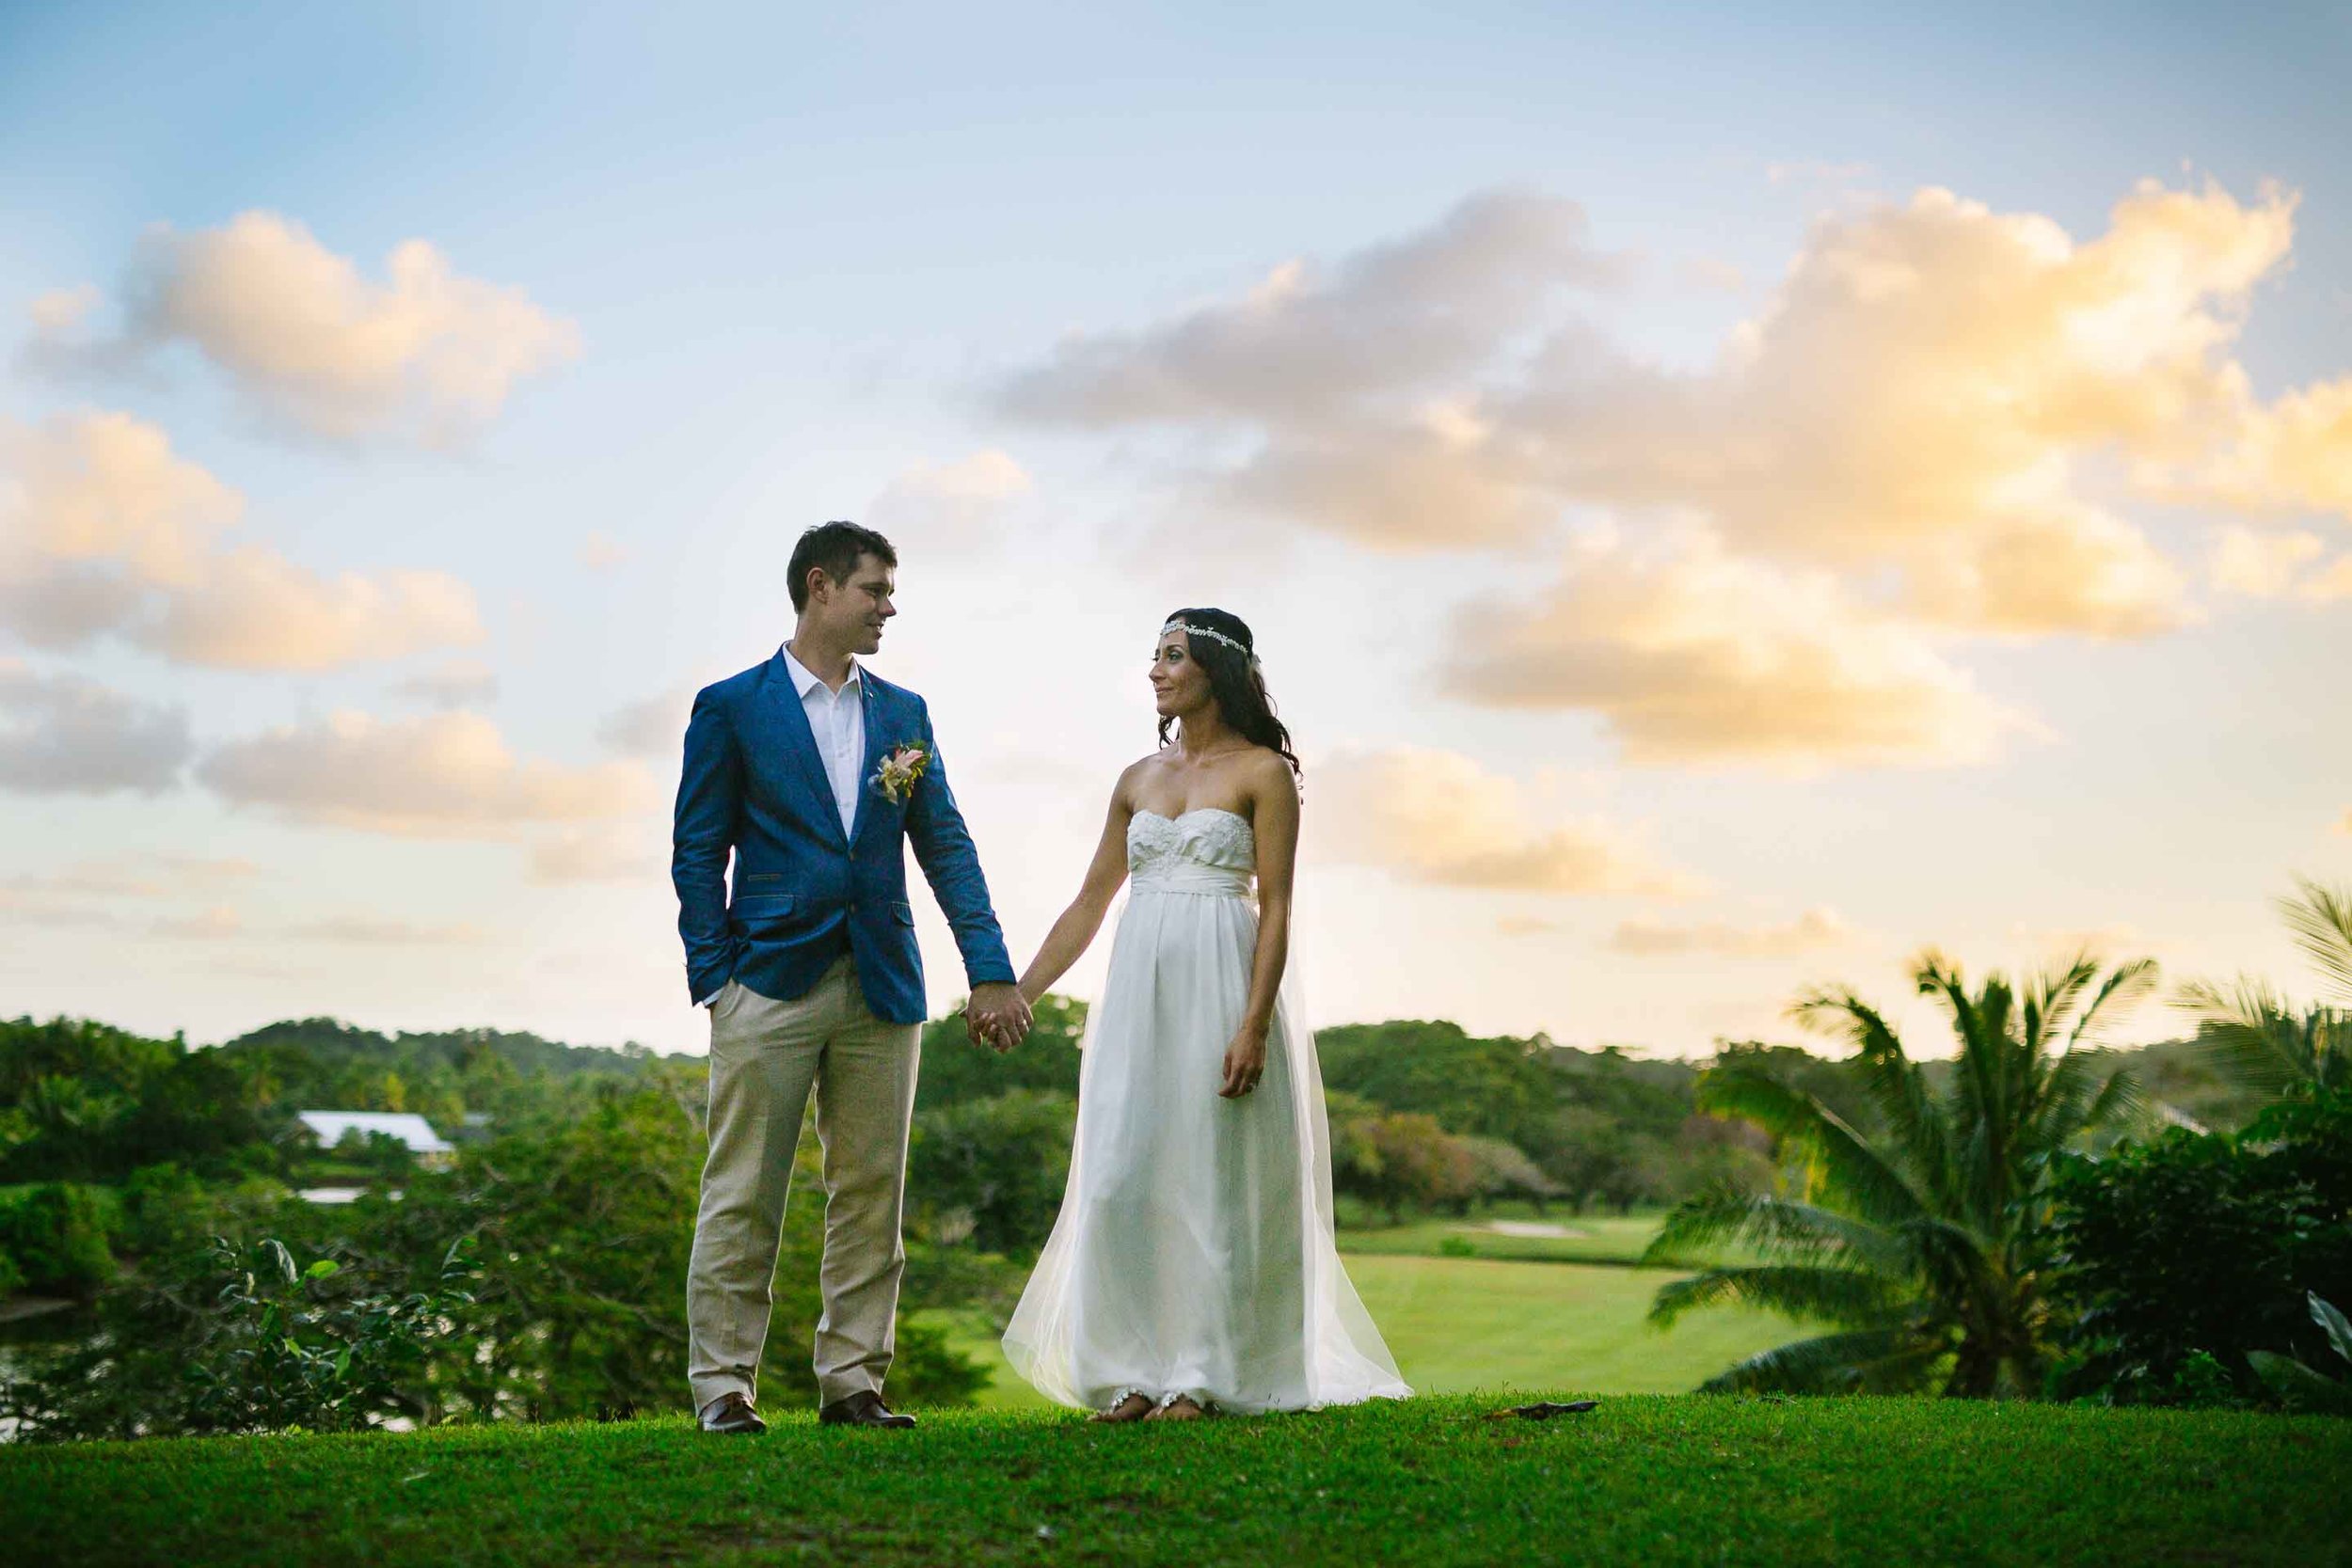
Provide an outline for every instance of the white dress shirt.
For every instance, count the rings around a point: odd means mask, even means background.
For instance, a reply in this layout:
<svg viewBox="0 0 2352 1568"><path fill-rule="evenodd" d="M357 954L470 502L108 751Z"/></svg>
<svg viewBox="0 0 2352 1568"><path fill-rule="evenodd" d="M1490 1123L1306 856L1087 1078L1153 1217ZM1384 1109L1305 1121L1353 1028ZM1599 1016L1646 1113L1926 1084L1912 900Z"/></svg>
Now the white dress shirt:
<svg viewBox="0 0 2352 1568"><path fill-rule="evenodd" d="M786 646L783 652L804 709L816 746L838 809L845 838L851 834L855 817L866 741L863 710L862 672L852 657L849 675L837 693L828 689L820 678L804 668Z"/></svg>

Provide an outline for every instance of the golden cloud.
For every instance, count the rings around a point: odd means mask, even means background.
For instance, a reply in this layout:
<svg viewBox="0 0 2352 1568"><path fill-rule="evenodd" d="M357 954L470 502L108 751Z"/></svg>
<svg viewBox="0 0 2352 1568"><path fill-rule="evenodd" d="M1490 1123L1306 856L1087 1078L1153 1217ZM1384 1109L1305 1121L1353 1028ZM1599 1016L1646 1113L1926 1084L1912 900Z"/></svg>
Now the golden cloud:
<svg viewBox="0 0 2352 1568"><path fill-rule="evenodd" d="M1725 957L1774 958L1794 956L1844 942L1852 934L1832 910L1818 909L1805 911L1790 923L1759 927L1740 927L1721 920L1677 926L1642 915L1619 923L1607 944L1613 952L1643 957L1699 954Z"/></svg>
<svg viewBox="0 0 2352 1568"><path fill-rule="evenodd" d="M231 804L272 808L296 821L407 836L506 840L536 825L566 825L629 816L659 803L651 779L641 767L626 761L574 767L515 756L490 720L463 711L389 721L343 710L323 721L283 727L223 746L199 763L197 777Z"/></svg>
<svg viewBox="0 0 2352 1568"><path fill-rule="evenodd" d="M1487 773L1470 758L1437 750L1399 748L1338 753L1314 769L1309 842L1317 859L1381 867L1408 880L1431 885L1513 892L1677 896L1700 891L1704 884L1686 873L1661 865L1624 829L1596 818L1547 822L1538 820L1517 782Z"/></svg>
<svg viewBox="0 0 2352 1568"><path fill-rule="evenodd" d="M1721 636L1643 642L1557 623L1534 642L1572 644L1557 674L1519 662L1455 661L1454 689L1500 703L1597 706L1658 757L1816 754L1825 759L1980 757L2006 721L1947 659L1958 639L2151 638L2201 620L2186 573L2139 515L2147 506L2229 499L2251 505L2352 510L2352 376L2259 400L2233 352L2254 291L2291 253L2297 198L2272 186L2243 201L2217 184L2178 190L2149 181L2113 205L2105 231L2080 242L2045 215L2000 212L1937 188L1820 220L1757 313L1728 333L1711 363L1685 372L1645 362L1595 323L1589 292L1600 277L1573 207L1523 197L1476 198L1430 230L1320 269L1291 263L1252 292L1134 332L1082 336L1001 386L999 404L1013 416L1085 428L1168 431L1190 499L1248 510L1377 549L1498 549L1518 557L1597 514L1630 534L1671 517L1771 584L1830 578L1806 600L1854 624L1805 629L1736 608Z"/></svg>
<svg viewBox="0 0 2352 1568"><path fill-rule="evenodd" d="M1944 764L1986 761L2006 735L2033 730L2032 721L1985 695L1913 626L1853 601L1827 571L1786 569L1729 556L1701 534L1676 546L1641 552L1598 540L1571 550L1561 579L1534 599L1495 598L1467 604L1457 614L1451 656L1439 673L1444 690L1493 706L1584 709L1600 715L1633 762L1661 765L1766 763L1801 771L1826 764Z"/></svg>
<svg viewBox="0 0 2352 1568"><path fill-rule="evenodd" d="M316 670L477 641L484 636L470 588L445 573L406 570L322 576L259 544L217 547L217 536L239 521L244 499L200 467L174 455L165 433L126 414L88 412L53 417L37 428L0 423L0 470L12 483L0 496L0 623L36 645L71 648L110 632L178 662L213 668Z"/></svg>
<svg viewBox="0 0 2352 1568"><path fill-rule="evenodd" d="M2352 551L2342 551L2322 564L2329 547L2321 536L2302 531L2274 533L2232 524L2218 531L2214 539L2209 567L2212 583L2219 591L2248 597L2274 599L2289 598L2318 604L2352 596Z"/></svg>
<svg viewBox="0 0 2352 1568"><path fill-rule="evenodd" d="M37 306L33 363L56 370L116 369L172 341L185 341L227 372L253 404L313 435L342 438L395 432L437 442L462 436L497 416L516 381L578 356L578 326L534 305L520 290L460 277L434 245L411 238L391 249L381 284L368 280L351 260L327 250L301 224L269 212L251 211L217 229L184 232L158 224L143 237L125 294L125 329L117 340L89 341L76 336L92 299L85 290L48 294Z"/></svg>

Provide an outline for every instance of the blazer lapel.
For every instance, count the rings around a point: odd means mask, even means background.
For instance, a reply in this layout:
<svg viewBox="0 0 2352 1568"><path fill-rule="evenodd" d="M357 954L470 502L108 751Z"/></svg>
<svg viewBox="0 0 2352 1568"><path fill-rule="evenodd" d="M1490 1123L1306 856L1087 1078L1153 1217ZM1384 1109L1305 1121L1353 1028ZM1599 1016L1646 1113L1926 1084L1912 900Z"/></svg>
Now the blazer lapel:
<svg viewBox="0 0 2352 1568"><path fill-rule="evenodd" d="M874 792L867 783L874 775L889 741L884 733L889 705L877 695L869 673L861 672L860 686L864 736L864 753L858 779L857 802L852 822L851 844L865 828L869 813L869 799Z"/></svg>
<svg viewBox="0 0 2352 1568"><path fill-rule="evenodd" d="M839 811L816 745L808 719L785 654L780 651L771 662L769 690L780 711L779 723L785 735L787 766L799 777L809 795L818 818L836 841L840 840Z"/></svg>

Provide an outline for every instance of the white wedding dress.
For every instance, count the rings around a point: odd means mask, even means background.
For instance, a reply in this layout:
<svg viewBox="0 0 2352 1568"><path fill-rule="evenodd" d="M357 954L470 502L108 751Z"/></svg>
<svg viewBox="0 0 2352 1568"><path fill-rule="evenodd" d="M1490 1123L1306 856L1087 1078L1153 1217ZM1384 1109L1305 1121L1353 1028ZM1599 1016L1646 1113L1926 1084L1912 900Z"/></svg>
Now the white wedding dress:
<svg viewBox="0 0 2352 1568"><path fill-rule="evenodd" d="M1131 892L1116 933L1104 991L1089 1017L1082 1060L1076 1138L1063 1204L1003 1340L1011 1366L1049 1399L1079 1408L1105 1409L1136 1391L1165 1402L1180 1396L1238 1413L1305 1409L1411 1393L1343 1268L1334 1242L1327 1115L1315 1053L1288 995L1279 1003L1259 1087L1234 1101L1219 1098L1223 1055L1246 1008L1257 932L1254 837L1245 817L1206 808L1173 818L1137 812L1127 830Z"/></svg>

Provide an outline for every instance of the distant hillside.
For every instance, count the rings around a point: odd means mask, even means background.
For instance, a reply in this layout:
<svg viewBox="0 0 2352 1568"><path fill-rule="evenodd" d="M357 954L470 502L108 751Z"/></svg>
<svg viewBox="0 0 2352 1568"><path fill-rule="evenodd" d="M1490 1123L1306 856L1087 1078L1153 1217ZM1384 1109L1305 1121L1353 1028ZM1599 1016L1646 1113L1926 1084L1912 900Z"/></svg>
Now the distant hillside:
<svg viewBox="0 0 2352 1568"><path fill-rule="evenodd" d="M564 1077L580 1074L639 1075L658 1053L635 1042L614 1047L571 1045L528 1033L479 1028L389 1035L323 1017L271 1023L213 1048L244 1063L267 1065L286 1094L296 1094L308 1082L339 1082L354 1068L386 1069L412 1079L479 1072L492 1060L525 1077L542 1073Z"/></svg>

